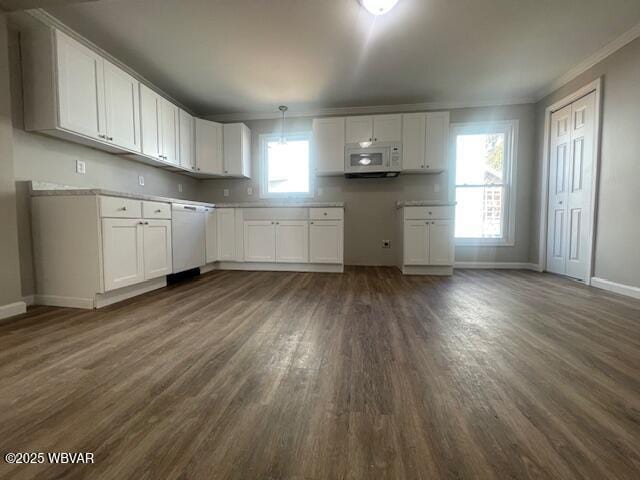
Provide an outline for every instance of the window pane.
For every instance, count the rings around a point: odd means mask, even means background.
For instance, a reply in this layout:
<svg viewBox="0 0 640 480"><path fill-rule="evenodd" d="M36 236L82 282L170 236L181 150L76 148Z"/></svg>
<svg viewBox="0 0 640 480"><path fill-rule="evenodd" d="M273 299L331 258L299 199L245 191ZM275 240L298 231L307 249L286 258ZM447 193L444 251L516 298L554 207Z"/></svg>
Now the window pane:
<svg viewBox="0 0 640 480"><path fill-rule="evenodd" d="M309 140L290 140L283 144L278 141L274 140L267 142L267 187L269 193L309 193Z"/></svg>
<svg viewBox="0 0 640 480"><path fill-rule="evenodd" d="M472 185L499 184L503 182L504 149L505 139L505 133L494 133L490 134L459 134L456 139L456 185L462 185L467 184Z"/></svg>
<svg viewBox="0 0 640 480"><path fill-rule="evenodd" d="M456 187L456 200L455 237L460 238L502 238L503 197L504 187L486 186L488 187Z"/></svg>

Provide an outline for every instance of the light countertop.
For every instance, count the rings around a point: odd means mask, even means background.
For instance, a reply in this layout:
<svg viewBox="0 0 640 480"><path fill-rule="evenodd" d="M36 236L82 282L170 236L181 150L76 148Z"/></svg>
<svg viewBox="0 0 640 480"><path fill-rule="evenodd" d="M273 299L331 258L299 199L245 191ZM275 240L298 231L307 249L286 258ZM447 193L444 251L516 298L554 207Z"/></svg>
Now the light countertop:
<svg viewBox="0 0 640 480"><path fill-rule="evenodd" d="M457 204L454 202L445 201L425 200L419 200L417 201L398 201L396 204L397 208L409 207L416 206L454 206Z"/></svg>

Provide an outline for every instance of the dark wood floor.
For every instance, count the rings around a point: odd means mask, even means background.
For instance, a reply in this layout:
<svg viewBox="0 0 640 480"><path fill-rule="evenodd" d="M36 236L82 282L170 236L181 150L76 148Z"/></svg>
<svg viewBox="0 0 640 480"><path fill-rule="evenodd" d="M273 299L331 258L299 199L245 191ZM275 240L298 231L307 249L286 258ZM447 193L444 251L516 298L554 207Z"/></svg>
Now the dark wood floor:
<svg viewBox="0 0 640 480"><path fill-rule="evenodd" d="M97 311L38 307L12 322L0 325L0 451L58 451L95 452L96 465L0 465L1 478L218 479L469 478L638 479L640 474L640 303L556 277L526 272L459 271L451 278L405 277L389 268L350 268L343 274L217 272Z"/></svg>

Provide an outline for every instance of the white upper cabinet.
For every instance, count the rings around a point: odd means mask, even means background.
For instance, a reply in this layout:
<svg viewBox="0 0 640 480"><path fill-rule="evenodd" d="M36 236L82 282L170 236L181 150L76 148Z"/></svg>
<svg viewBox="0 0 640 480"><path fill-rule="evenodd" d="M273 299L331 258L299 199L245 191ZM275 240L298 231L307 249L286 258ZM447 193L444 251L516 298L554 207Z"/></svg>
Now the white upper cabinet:
<svg viewBox="0 0 640 480"><path fill-rule="evenodd" d="M179 165L179 148L178 141L179 119L179 109L173 104L162 97L160 105L161 117L161 141L162 159L167 162L175 165Z"/></svg>
<svg viewBox="0 0 640 480"><path fill-rule="evenodd" d="M369 142L373 142L373 116L354 116L352 117L347 117L346 122L346 143L353 144L351 143Z"/></svg>
<svg viewBox="0 0 640 480"><path fill-rule="evenodd" d="M373 117L373 142L400 142L402 139L402 115L379 115Z"/></svg>
<svg viewBox="0 0 640 480"><path fill-rule="evenodd" d="M223 140L224 144L223 153L223 173L225 176L251 178L250 166L251 154L251 132L245 124L239 123L233 124L223 124Z"/></svg>
<svg viewBox="0 0 640 480"><path fill-rule="evenodd" d="M59 31L56 31L57 61L57 89L59 124L60 128L96 139L106 141L104 81L104 65L102 57L88 48ZM42 92L33 92L35 96ZM31 74L37 75L38 71Z"/></svg>
<svg viewBox="0 0 640 480"><path fill-rule="evenodd" d="M179 113L179 156L180 164L184 169L196 170L195 159L195 118L180 108Z"/></svg>
<svg viewBox="0 0 640 480"><path fill-rule="evenodd" d="M161 97L156 93L146 86L141 84L140 89L141 121L142 153L155 158L161 159L161 131L160 127L161 107Z"/></svg>
<svg viewBox="0 0 640 480"><path fill-rule="evenodd" d="M313 120L313 137L312 144L313 158L317 175L328 175L337 174L342 175L344 172L345 122L345 118L320 118Z"/></svg>
<svg viewBox="0 0 640 480"><path fill-rule="evenodd" d="M447 168L448 158L449 124L449 112L428 112L402 115L403 170L408 172L439 173Z"/></svg>
<svg viewBox="0 0 640 480"><path fill-rule="evenodd" d="M448 158L449 127L450 121L450 117L449 112L432 112L426 114L426 143L425 170L433 170L440 171L447 168Z"/></svg>
<svg viewBox="0 0 640 480"><path fill-rule="evenodd" d="M119 146L137 152L141 151L139 83L140 82L118 67L105 60L104 65L104 76L106 119L106 140Z"/></svg>
<svg viewBox="0 0 640 480"><path fill-rule="evenodd" d="M426 116L423 112L422 113L406 114L402 116L402 120L403 124L402 129L402 145L403 149L402 166L403 170L417 170L424 169L426 148Z"/></svg>
<svg viewBox="0 0 640 480"><path fill-rule="evenodd" d="M223 175L224 171L223 165L224 161L223 154L223 124L201 119L195 119L195 157L196 169L199 173L217 175Z"/></svg>

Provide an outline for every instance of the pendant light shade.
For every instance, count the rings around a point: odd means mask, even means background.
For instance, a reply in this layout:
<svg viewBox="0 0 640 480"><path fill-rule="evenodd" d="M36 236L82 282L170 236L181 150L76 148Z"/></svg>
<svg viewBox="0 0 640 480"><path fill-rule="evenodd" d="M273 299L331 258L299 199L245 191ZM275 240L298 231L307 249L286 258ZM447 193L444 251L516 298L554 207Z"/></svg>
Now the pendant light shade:
<svg viewBox="0 0 640 480"><path fill-rule="evenodd" d="M372 14L377 16L382 15L387 13L397 4L398 0L360 0L361 5L368 11Z"/></svg>
<svg viewBox="0 0 640 480"><path fill-rule="evenodd" d="M285 129L285 114L288 109L288 107L284 105L280 106L279 105L279 109L282 113L281 130L280 143L282 144L286 144Z"/></svg>

